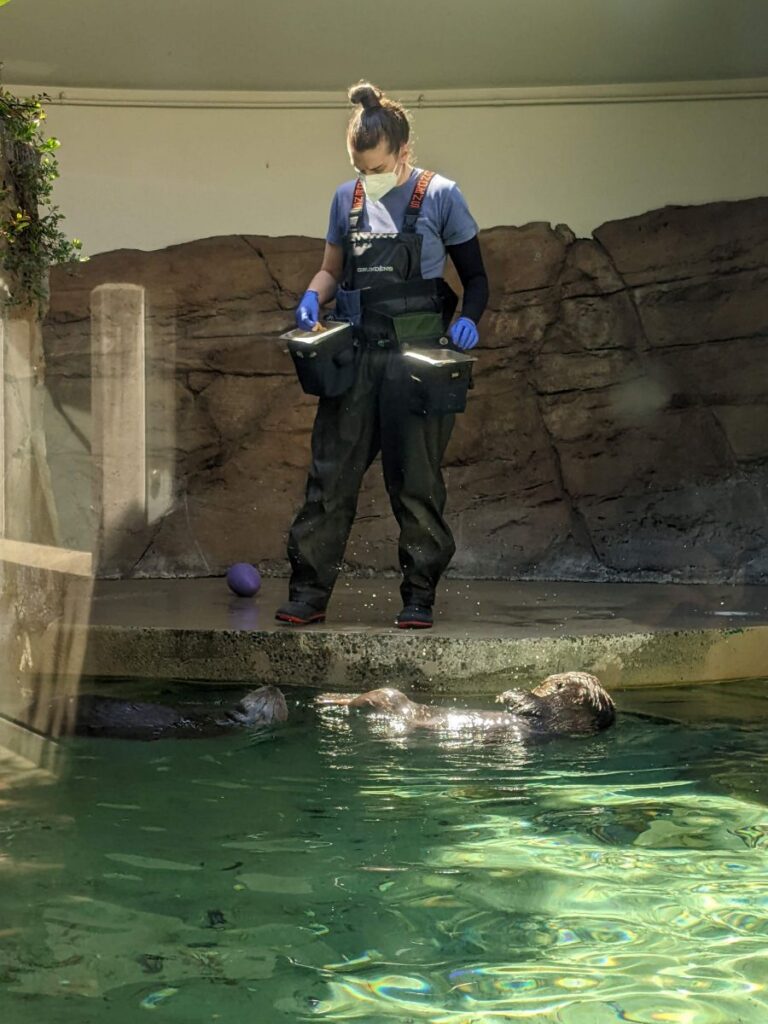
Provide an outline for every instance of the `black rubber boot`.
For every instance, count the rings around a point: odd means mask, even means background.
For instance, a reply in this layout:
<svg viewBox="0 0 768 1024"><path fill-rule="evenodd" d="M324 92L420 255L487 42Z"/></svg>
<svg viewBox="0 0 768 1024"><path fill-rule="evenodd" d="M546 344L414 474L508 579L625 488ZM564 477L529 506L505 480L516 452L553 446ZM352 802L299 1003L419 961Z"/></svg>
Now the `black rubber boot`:
<svg viewBox="0 0 768 1024"><path fill-rule="evenodd" d="M427 629L432 627L433 623L433 616L431 608L409 604L404 606L398 615L395 621L396 627L402 629Z"/></svg>
<svg viewBox="0 0 768 1024"><path fill-rule="evenodd" d="M290 625L302 626L325 621L325 611L303 601L289 601L277 610L275 618L278 622Z"/></svg>

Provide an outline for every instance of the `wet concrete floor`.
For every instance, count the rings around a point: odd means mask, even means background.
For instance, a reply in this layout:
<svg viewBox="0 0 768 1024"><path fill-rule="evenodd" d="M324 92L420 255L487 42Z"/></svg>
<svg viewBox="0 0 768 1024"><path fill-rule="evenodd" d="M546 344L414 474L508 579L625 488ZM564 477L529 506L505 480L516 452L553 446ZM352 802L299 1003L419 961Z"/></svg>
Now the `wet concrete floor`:
<svg viewBox="0 0 768 1024"><path fill-rule="evenodd" d="M663 629L680 630L768 624L768 587L752 586L521 582L448 580L442 585L436 605L434 633L454 637L518 637L549 636L553 633L638 632ZM96 584L91 620L94 625L206 630L291 631L273 620L275 610L287 597L287 582L282 579L267 578L254 598L235 597L221 578L194 579L100 581ZM329 606L326 623L308 628L310 632L389 631L401 604L395 579L341 579Z"/></svg>

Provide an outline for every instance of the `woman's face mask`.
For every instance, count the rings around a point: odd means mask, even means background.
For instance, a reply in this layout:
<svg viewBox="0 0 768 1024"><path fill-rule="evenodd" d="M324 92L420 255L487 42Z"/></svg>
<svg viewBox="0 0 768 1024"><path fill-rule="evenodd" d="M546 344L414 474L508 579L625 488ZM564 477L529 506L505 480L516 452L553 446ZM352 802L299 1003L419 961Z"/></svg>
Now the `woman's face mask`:
<svg viewBox="0 0 768 1024"><path fill-rule="evenodd" d="M390 191L398 185L398 180L402 171L403 150L399 152L394 168L390 170L379 170L381 164L387 165L392 160L392 154L386 148L386 143L382 142L374 149L355 154L350 153L365 190L366 197L369 201L377 202Z"/></svg>
<svg viewBox="0 0 768 1024"><path fill-rule="evenodd" d="M377 202L397 185L399 176L399 171L396 167L394 171L374 173L365 175L361 174L359 175L362 181L366 196L369 201Z"/></svg>

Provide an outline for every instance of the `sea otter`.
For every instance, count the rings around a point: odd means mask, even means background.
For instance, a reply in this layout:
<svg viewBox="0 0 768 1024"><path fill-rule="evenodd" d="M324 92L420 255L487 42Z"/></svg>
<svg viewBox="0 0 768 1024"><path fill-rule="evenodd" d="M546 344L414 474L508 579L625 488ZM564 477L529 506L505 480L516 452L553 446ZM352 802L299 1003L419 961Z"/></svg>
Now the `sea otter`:
<svg viewBox="0 0 768 1024"><path fill-rule="evenodd" d="M558 735L593 733L609 727L615 720L615 704L596 676L585 672L573 671L548 676L531 691L512 689L500 693L496 698L497 702L503 703L511 713L525 717L526 721L536 722L541 730Z"/></svg>
<svg viewBox="0 0 768 1024"><path fill-rule="evenodd" d="M548 677L532 691L508 690L498 695L496 700L507 705L507 711L491 711L447 708L416 703L394 687L377 689L353 697L335 694L320 698L321 703L342 705L380 717L405 730L424 728L439 730L502 734L518 739L547 739L559 736L594 733L610 726L615 718L615 705L596 677L583 672L570 672Z"/></svg>
<svg viewBox="0 0 768 1024"><path fill-rule="evenodd" d="M133 701L119 698L85 695L74 699L76 703L73 733L85 736L151 740L163 738L186 738L209 737L238 728L258 728L286 721L289 714L283 693L275 686L263 686L248 693L230 709L213 711L205 707L177 708L155 703Z"/></svg>

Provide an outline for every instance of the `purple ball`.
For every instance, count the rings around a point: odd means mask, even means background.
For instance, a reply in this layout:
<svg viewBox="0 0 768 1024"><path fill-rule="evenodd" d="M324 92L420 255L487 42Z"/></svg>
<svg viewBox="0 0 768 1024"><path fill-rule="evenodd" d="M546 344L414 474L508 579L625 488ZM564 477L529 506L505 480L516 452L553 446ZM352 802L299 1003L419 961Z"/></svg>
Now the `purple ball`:
<svg viewBox="0 0 768 1024"><path fill-rule="evenodd" d="M259 571L252 564L240 562L232 565L227 572L226 579L228 586L237 596L250 597L256 594L261 584L261 577Z"/></svg>

